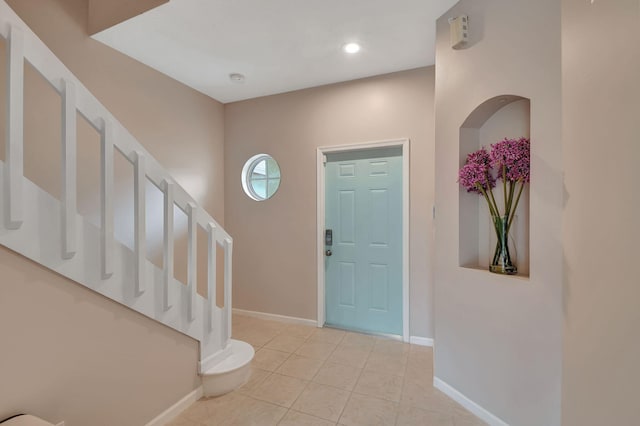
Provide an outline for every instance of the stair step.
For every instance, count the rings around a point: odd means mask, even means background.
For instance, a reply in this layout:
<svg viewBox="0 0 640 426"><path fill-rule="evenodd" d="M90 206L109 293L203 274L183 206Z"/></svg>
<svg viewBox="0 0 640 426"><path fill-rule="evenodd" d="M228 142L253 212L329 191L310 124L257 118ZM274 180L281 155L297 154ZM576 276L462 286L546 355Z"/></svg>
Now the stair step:
<svg viewBox="0 0 640 426"><path fill-rule="evenodd" d="M237 389L248 381L250 373L250 365L255 353L253 348L249 343L231 339L227 349L229 353L227 357L213 367L201 374L203 385L203 393L205 397L219 396Z"/></svg>

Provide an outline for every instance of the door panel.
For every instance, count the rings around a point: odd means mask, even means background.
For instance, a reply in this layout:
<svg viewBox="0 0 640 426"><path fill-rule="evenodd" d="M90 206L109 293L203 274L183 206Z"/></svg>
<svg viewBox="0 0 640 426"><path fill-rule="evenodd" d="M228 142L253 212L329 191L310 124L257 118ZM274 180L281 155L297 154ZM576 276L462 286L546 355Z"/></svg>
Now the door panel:
<svg viewBox="0 0 640 426"><path fill-rule="evenodd" d="M355 263L345 262L340 262L340 307L353 308L355 307L355 280L356 276L355 269Z"/></svg>
<svg viewBox="0 0 640 426"><path fill-rule="evenodd" d="M344 190L339 193L340 198L339 205L339 218L340 222L339 233L339 242L342 244L355 244L355 209L355 191L351 190L344 191Z"/></svg>
<svg viewBox="0 0 640 426"><path fill-rule="evenodd" d="M389 289L388 274L388 266L386 265L371 264L369 277L371 284L371 298L370 309L374 309L380 311L388 311L388 293Z"/></svg>
<svg viewBox="0 0 640 426"><path fill-rule="evenodd" d="M333 154L328 155L325 173L326 229L333 229L333 245L325 248L332 250L332 256L325 256L325 288L326 320L328 324L350 329L402 335L402 153L399 147L395 148Z"/></svg>
<svg viewBox="0 0 640 426"><path fill-rule="evenodd" d="M370 202L367 210L370 212L370 220L368 221L369 229L369 242L370 246L386 247L388 245L389 221L389 199L387 189L374 189L369 191L369 200Z"/></svg>

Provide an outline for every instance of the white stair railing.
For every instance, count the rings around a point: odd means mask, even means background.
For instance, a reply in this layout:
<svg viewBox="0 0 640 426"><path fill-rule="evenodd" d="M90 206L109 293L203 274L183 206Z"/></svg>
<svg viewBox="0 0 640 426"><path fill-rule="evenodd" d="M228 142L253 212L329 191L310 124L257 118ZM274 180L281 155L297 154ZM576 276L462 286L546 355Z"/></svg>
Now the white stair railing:
<svg viewBox="0 0 640 426"><path fill-rule="evenodd" d="M87 287L200 341L200 371L204 372L226 357L231 335L231 297L232 239L227 233L172 177L60 61L4 1L0 0L0 34L7 46L7 126L6 155L0 176L2 196L0 243ZM61 97L62 151L62 200L57 200L28 180L23 174L24 92L24 63L26 59ZM80 113L101 136L100 228L96 229L77 213L77 178L76 161L77 145L76 112ZM134 254L114 239L114 156L116 148L134 167ZM146 225L145 185L147 179L164 193L163 267L160 271L146 257ZM174 206L178 206L188 216L188 281L186 287L174 278ZM206 230L208 237L208 254L207 299L197 294L197 226ZM216 301L216 257L218 244L224 251L224 308L218 308ZM50 223L51 227L42 227L42 221Z"/></svg>

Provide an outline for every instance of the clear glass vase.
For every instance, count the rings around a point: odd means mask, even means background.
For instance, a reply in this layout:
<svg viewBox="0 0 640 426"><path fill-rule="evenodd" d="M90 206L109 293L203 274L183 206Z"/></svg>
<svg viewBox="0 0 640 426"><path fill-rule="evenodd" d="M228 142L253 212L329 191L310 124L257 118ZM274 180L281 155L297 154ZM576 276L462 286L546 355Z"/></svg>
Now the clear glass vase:
<svg viewBox="0 0 640 426"><path fill-rule="evenodd" d="M509 237L508 233L509 229L509 220L508 216L492 216L492 220L497 239L496 247L492 262L489 268L491 272L509 275L517 274L517 267L512 263L509 247Z"/></svg>

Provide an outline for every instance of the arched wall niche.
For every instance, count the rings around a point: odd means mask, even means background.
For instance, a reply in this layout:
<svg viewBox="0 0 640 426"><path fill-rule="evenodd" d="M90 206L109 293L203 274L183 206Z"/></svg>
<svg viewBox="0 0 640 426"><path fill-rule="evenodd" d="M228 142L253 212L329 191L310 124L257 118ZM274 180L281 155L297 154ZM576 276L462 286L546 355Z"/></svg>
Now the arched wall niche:
<svg viewBox="0 0 640 426"><path fill-rule="evenodd" d="M530 99L515 95L501 95L489 99L477 106L468 116L460 127L459 146L459 167L463 166L468 154L477 150L483 146L490 150L490 145L506 138L530 137ZM487 271L495 248L496 240L487 206L484 198L474 193L467 193L465 188L459 187L459 266ZM511 232L512 242L511 250L513 259L518 268L518 277L529 277L529 185L527 185L520 200ZM503 206L502 190L494 190L494 195L499 206ZM500 180L497 189L501 188Z"/></svg>

